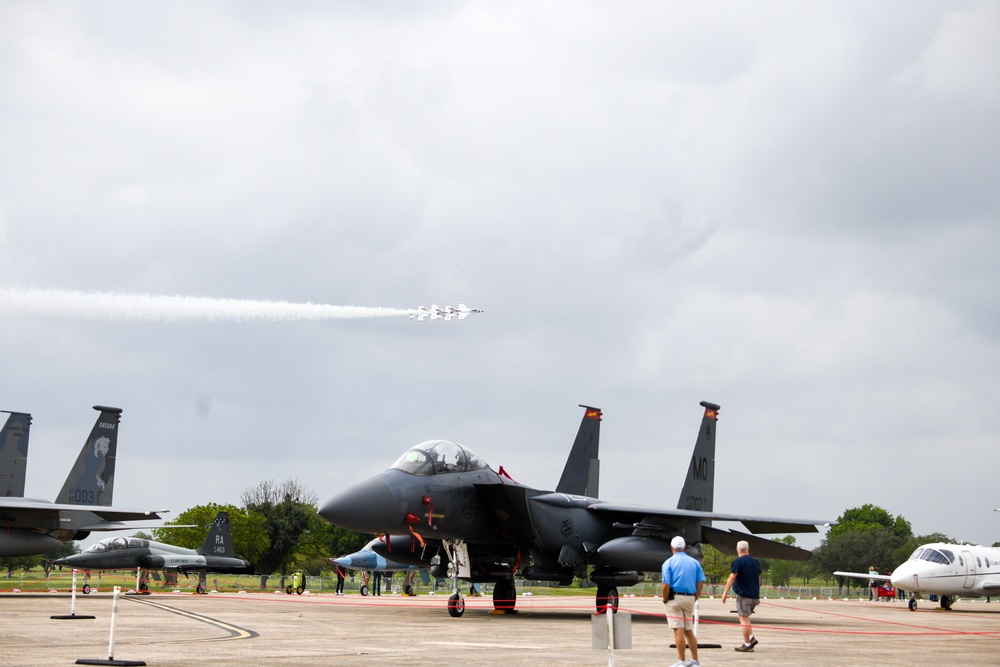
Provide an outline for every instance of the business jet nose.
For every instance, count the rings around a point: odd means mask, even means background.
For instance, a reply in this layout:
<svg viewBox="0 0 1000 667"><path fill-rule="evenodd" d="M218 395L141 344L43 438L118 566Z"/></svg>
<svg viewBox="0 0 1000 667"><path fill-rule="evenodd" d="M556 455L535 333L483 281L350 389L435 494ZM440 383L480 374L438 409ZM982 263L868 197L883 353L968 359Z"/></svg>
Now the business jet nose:
<svg viewBox="0 0 1000 667"><path fill-rule="evenodd" d="M332 497L323 503L319 511L320 516L334 525L358 532L375 533L389 532L394 524L399 524L401 520L392 492L381 479L375 477L361 482Z"/></svg>

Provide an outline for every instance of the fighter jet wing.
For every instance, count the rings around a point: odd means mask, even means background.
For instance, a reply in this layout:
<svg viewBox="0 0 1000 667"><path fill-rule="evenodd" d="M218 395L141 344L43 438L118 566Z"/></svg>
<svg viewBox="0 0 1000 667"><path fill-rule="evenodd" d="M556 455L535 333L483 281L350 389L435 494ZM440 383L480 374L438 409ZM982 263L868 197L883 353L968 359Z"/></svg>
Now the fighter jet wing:
<svg viewBox="0 0 1000 667"><path fill-rule="evenodd" d="M625 520L632 519L637 521L645 517L668 521L672 519L714 521L729 521L741 523L752 533L773 534L796 532L818 532L817 526L831 525L836 522L825 520L793 519L740 515L677 509L660 509L638 505L600 502L589 505L588 510L604 514L618 514Z"/></svg>
<svg viewBox="0 0 1000 667"><path fill-rule="evenodd" d="M39 500L33 500L21 498L0 498L0 515L12 522L16 523L19 516L26 516L37 517L42 515L57 518L61 512L89 513L107 521L125 521L162 519L158 513L166 510L147 510L112 507L107 505L86 505L55 503ZM101 530L102 528L92 527L87 530Z"/></svg>

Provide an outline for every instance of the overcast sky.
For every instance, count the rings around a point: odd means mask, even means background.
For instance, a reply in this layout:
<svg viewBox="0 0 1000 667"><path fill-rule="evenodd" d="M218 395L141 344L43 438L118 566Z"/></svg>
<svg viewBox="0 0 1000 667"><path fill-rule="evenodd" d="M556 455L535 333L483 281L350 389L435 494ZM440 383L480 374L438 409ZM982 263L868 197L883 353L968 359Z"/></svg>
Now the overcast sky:
<svg viewBox="0 0 1000 667"><path fill-rule="evenodd" d="M0 286L396 308L462 302L487 311L460 322L415 323L404 316L330 321L121 321L0 311L0 408L33 414L26 493L53 499L96 417L95 403L123 408L115 504L180 510L210 502L239 504L241 491L265 479L298 478L321 499L387 466L406 448L433 437L457 440L525 484L554 488L586 404L603 408L601 497L616 501L675 507L706 399L719 405L716 511L832 520L848 508L871 502L910 520L917 535L936 532L987 545L1000 539L1000 409L1000 4L993 2L298 2L7 2L0 3Z"/></svg>

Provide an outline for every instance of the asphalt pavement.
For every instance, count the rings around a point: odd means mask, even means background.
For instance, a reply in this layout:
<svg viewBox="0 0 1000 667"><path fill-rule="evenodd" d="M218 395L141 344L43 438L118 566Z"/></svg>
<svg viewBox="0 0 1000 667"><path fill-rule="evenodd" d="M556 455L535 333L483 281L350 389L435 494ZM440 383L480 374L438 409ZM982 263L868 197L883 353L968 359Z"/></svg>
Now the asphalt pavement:
<svg viewBox="0 0 1000 667"><path fill-rule="evenodd" d="M593 600L584 597L524 596L517 600L517 614L493 614L490 598L468 598L465 616L453 619L446 613L446 596L374 597L320 595L155 593L148 596L122 596L119 603L113 652L109 653L112 594L104 592L76 597L75 614L96 618L59 620L50 617L70 614L69 594L7 594L0 597L0 667L72 665L79 659L138 661L165 667L201 665L369 665L411 667L439 665L572 666L609 664L609 650L592 648ZM701 649L702 665L876 665L882 667L947 664L1000 665L1000 604L960 600L949 613L925 601L915 613L900 603L847 600L764 600L753 617L758 645L751 655L734 652L741 634L732 601L705 598L700 603L699 641L722 647ZM658 598L622 598L621 609L630 613L633 648L614 652L615 666L673 664L677 657Z"/></svg>

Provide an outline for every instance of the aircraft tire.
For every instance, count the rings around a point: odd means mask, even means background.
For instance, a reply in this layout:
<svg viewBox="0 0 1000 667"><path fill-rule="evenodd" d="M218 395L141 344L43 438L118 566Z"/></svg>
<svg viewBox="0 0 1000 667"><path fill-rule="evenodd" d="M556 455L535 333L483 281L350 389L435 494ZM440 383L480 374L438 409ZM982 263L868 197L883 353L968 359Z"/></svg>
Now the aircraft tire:
<svg viewBox="0 0 1000 667"><path fill-rule="evenodd" d="M512 581L508 579L501 579L494 584L493 595L493 602L495 610L507 612L513 610L516 604L516 599L514 593L515 590Z"/></svg>
<svg viewBox="0 0 1000 667"><path fill-rule="evenodd" d="M203 587L199 584L196 588L196 594L205 594L206 592L205 588Z"/></svg>
<svg viewBox="0 0 1000 667"><path fill-rule="evenodd" d="M465 602L460 593L453 593L448 600L448 612L451 617L461 617L465 611Z"/></svg>
<svg viewBox="0 0 1000 667"><path fill-rule="evenodd" d="M619 594L616 587L610 587L598 586L596 596L596 610L598 614L606 613L607 607L610 606L613 613L617 613L619 606Z"/></svg>
<svg viewBox="0 0 1000 667"><path fill-rule="evenodd" d="M149 587L148 588L148 583L144 581L142 581L139 585L139 591L141 592L148 593Z"/></svg>
<svg viewBox="0 0 1000 667"><path fill-rule="evenodd" d="M359 591L361 596L367 596L369 593L369 589L367 585L362 585Z"/></svg>
<svg viewBox="0 0 1000 667"><path fill-rule="evenodd" d="M413 594L413 589L412 585L407 584L404 589L404 594L407 596L412 596Z"/></svg>
<svg viewBox="0 0 1000 667"><path fill-rule="evenodd" d="M304 587L300 585L300 586L296 588L296 594L301 595L304 593Z"/></svg>
<svg viewBox="0 0 1000 667"><path fill-rule="evenodd" d="M942 595L940 598L940 605L942 609L949 610L951 609L953 602L952 596Z"/></svg>
<svg viewBox="0 0 1000 667"><path fill-rule="evenodd" d="M82 588L83 595L84 594L89 594L91 590L91 589L90 585L85 583Z"/></svg>
<svg viewBox="0 0 1000 667"><path fill-rule="evenodd" d="M917 601L915 598L911 598L908 603L908 607L910 611L916 611L917 607Z"/></svg>
<svg viewBox="0 0 1000 667"><path fill-rule="evenodd" d="M285 590L286 594L290 595L292 594L294 589L293 588L290 584L289 586L287 586Z"/></svg>

